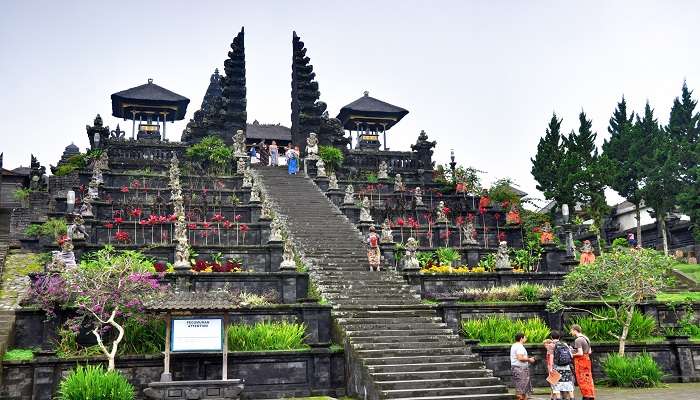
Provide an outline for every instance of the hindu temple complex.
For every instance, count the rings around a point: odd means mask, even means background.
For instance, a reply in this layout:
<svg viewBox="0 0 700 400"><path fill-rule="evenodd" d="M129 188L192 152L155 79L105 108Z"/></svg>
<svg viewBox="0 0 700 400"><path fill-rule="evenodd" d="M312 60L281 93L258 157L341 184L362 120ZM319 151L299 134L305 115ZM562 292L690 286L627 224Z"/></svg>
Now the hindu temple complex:
<svg viewBox="0 0 700 400"><path fill-rule="evenodd" d="M548 312L544 299L579 262L568 246L566 225L542 223L532 245L532 226L524 226L520 201L527 194L507 185L494 192L477 186L453 159L449 166L437 166L432 154L438 143L429 128L416 132L402 131L401 120L410 112L396 99L377 99L369 91L341 106L337 116L329 115L311 60L313 55L295 31L291 35L291 126L248 119L245 32L241 28L224 59L223 68L201 77L203 102L193 107L187 97L167 89L168 83L144 77L142 84L111 94L112 116L123 121L117 127L106 126L99 109L85 119L90 148L82 150L72 144L78 137L65 137L66 149L53 165L43 166L32 156L29 168L2 171L0 182L0 261L2 276L0 352L30 348L30 359L2 361L0 400L48 400L55 397L64 376L78 364L112 365L134 386L137 399L256 399L325 396L370 399L512 399L509 349L501 344L481 343L465 334L465 321L486 318L536 319L547 328L563 330L582 313L573 311ZM120 307L114 297L91 305L60 291L81 268L90 269L91 261L122 257L141 268L124 282L147 281L156 289L143 288L130 304ZM629 343L628 353L650 352L662 365L669 381L700 380L700 344L682 337L670 337L650 345ZM249 348L236 332L267 324L278 330L292 326L301 330L297 346ZM527 297L512 297L501 303L476 300L476 294L521 285L540 289ZM674 326L678 319L669 305L650 300L641 309L662 328ZM366 239L371 230L379 234L380 271L369 271ZM618 351L615 343L596 344L594 370L599 373L602 354ZM156 347L148 350L128 338L147 330ZM119 330L115 324L120 317L126 331L118 350L108 356ZM533 381L543 384L548 372L540 362L532 368ZM395 148L393 134L415 137L408 149ZM172 123L186 118L188 108L197 107L182 132L173 131ZM278 166L269 160L272 140L278 145ZM285 162L298 156L298 173L292 174Z"/></svg>

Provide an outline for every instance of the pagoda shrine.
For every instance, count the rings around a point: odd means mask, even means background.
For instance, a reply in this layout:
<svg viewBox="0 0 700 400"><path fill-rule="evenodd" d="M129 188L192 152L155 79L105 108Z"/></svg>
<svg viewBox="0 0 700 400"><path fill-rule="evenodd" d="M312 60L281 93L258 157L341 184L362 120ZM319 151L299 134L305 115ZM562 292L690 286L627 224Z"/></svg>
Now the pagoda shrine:
<svg viewBox="0 0 700 400"><path fill-rule="evenodd" d="M340 120L344 128L352 133L355 132L356 140L356 147L360 149L380 149L379 134L384 135L382 139L384 150L388 150L386 139L386 131L399 122L408 112L406 109L396 106L369 96L369 92L365 91L363 96L347 105L341 108L340 112L336 118Z"/></svg>

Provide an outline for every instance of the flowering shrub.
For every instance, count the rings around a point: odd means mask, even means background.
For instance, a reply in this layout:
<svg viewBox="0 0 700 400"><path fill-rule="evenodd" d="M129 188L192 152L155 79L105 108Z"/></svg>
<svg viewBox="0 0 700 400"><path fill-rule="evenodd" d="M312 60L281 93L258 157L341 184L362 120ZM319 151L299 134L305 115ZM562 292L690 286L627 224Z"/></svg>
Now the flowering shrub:
<svg viewBox="0 0 700 400"><path fill-rule="evenodd" d="M243 272L243 268L240 260L234 259L229 259L224 262L214 261L209 262L205 260L200 259L195 261L191 269L192 271L197 272Z"/></svg>
<svg viewBox="0 0 700 400"><path fill-rule="evenodd" d="M438 274L466 274L474 272L467 266L453 267L449 265L433 265L426 268L421 269L420 272L422 274L429 274L433 275Z"/></svg>
<svg viewBox="0 0 700 400"><path fill-rule="evenodd" d="M54 318L56 309L67 302L69 297L66 288L66 282L62 275L58 274L50 274L48 275L39 275L30 285L24 297L23 304L38 306L46 312L48 318Z"/></svg>
<svg viewBox="0 0 700 400"><path fill-rule="evenodd" d="M456 298L460 301L465 302L488 302L509 301L532 302L542 300L548 298L551 294L552 288L537 284L532 284L526 283L524 284L515 284L508 286L500 286L485 288L466 288L452 291L446 294L430 294L426 295L427 298L437 300L443 297Z"/></svg>
<svg viewBox="0 0 700 400"><path fill-rule="evenodd" d="M130 236L128 232L124 231L119 231L114 234L115 240L116 240L120 243L129 243L130 241Z"/></svg>

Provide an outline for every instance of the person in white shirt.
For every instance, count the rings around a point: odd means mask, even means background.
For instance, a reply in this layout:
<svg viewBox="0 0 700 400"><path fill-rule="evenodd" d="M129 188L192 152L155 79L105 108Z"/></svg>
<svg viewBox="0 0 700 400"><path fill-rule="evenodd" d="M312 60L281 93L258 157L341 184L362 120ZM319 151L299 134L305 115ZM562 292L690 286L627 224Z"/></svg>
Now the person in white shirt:
<svg viewBox="0 0 700 400"><path fill-rule="evenodd" d="M527 338L524 333L520 332L515 335L515 342L511 347L510 355L512 376L512 380L516 390L516 400L527 400L530 393L532 393L532 387L530 378L529 365L535 362L535 357L529 357L524 344L527 340Z"/></svg>

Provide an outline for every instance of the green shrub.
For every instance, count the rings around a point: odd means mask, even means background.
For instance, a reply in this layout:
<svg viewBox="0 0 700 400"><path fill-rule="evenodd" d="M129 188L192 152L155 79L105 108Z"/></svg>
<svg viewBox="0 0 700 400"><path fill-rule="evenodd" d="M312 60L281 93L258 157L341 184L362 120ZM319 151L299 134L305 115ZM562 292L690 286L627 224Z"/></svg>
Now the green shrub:
<svg viewBox="0 0 700 400"><path fill-rule="evenodd" d="M638 388L641 387L655 387L661 384L663 373L659 366L650 355L645 353L635 357L621 356L614 354L609 355L602 363L603 370L607 377L605 381L609 386L630 387Z"/></svg>
<svg viewBox="0 0 700 400"><path fill-rule="evenodd" d="M451 265L452 263L461 259L460 253L456 249L448 247L443 248L438 248L435 252L438 258L440 265Z"/></svg>
<svg viewBox="0 0 700 400"><path fill-rule="evenodd" d="M13 349L6 351L3 357L3 361L18 361L33 360L34 356L32 349L23 349L19 348L17 349Z"/></svg>
<svg viewBox="0 0 700 400"><path fill-rule="evenodd" d="M519 285L519 294L524 301L533 302L539 300L541 292L543 287L541 285L531 284L526 283Z"/></svg>
<svg viewBox="0 0 700 400"><path fill-rule="evenodd" d="M622 321L614 319L614 312L610 309L606 308L604 309L595 309L591 311L601 317L610 319L600 320L590 315L585 315L572 318L571 324L576 324L580 325L584 333L588 336L591 341L595 341L602 342L619 340L613 334L619 334L622 330ZM652 317L635 310L633 315L628 334L627 340L632 341L649 339L655 337L656 331L656 320Z"/></svg>
<svg viewBox="0 0 700 400"><path fill-rule="evenodd" d="M495 269L496 259L496 255L493 253L489 253L481 258L478 263L478 267L480 267L484 268L484 270L491 272Z"/></svg>
<svg viewBox="0 0 700 400"><path fill-rule="evenodd" d="M227 329L229 351L255 351L305 349L309 346L303 342L306 335L306 328L304 324L285 322L260 322L253 325L245 324L230 324Z"/></svg>
<svg viewBox="0 0 700 400"><path fill-rule="evenodd" d="M342 164L344 160L343 154L341 150L335 147L331 146L319 146L319 157L324 161L326 169L330 172L331 171L336 171Z"/></svg>
<svg viewBox="0 0 700 400"><path fill-rule="evenodd" d="M371 172L367 172L365 175L365 180L369 183L378 183L378 178L376 174Z"/></svg>
<svg viewBox="0 0 700 400"><path fill-rule="evenodd" d="M538 317L526 319L511 319L507 317L498 315L500 316L492 316L476 319L466 319L461 321L462 330L466 338L478 340L483 343L494 344L510 343L514 341L515 334L522 331L527 337L529 342L536 343L540 343L549 336L550 331L549 327Z"/></svg>
<svg viewBox="0 0 700 400"><path fill-rule="evenodd" d="M157 354L163 351L165 340L165 324L163 320L159 319L154 319L144 323L133 320L128 320L123 326L125 333L123 338L118 347L118 355L130 355ZM61 358L86 357L101 355L103 354L98 345L83 347L77 343L77 334L69 329L61 329L58 334L58 340L56 344L56 353ZM108 341L105 345L109 345L112 341Z"/></svg>
<svg viewBox="0 0 700 400"><path fill-rule="evenodd" d="M206 168L211 168L220 173L224 171L226 166L230 163L233 157L233 152L231 148L227 146L221 138L214 136L207 136L199 142L189 147L186 151L186 156L194 161L200 162Z"/></svg>
<svg viewBox="0 0 700 400"><path fill-rule="evenodd" d="M612 243L612 247L615 248L621 248L619 247L625 248L629 247L629 244L627 239L625 238L619 237L621 238L615 238Z"/></svg>
<svg viewBox="0 0 700 400"><path fill-rule="evenodd" d="M154 260L138 251L132 250L117 250L111 245L107 245L97 251L85 254L81 259L79 267L82 269L101 269L107 265L127 263L133 267L135 272L156 272L153 264Z"/></svg>
<svg viewBox="0 0 700 400"><path fill-rule="evenodd" d="M134 388L121 373L114 371L106 372L102 366L89 366L78 366L75 370L70 372L60 384L58 393L61 400L130 400L134 399Z"/></svg>
<svg viewBox="0 0 700 400"><path fill-rule="evenodd" d="M25 231L25 235L31 237L37 237L42 236L54 239L57 239L61 236L67 234L67 224L64 218L51 218L42 224L33 224L27 227Z"/></svg>
<svg viewBox="0 0 700 400"><path fill-rule="evenodd" d="M27 199L32 191L31 189L27 188L19 188L14 191L13 194L14 199L18 200L19 201L23 201Z"/></svg>

